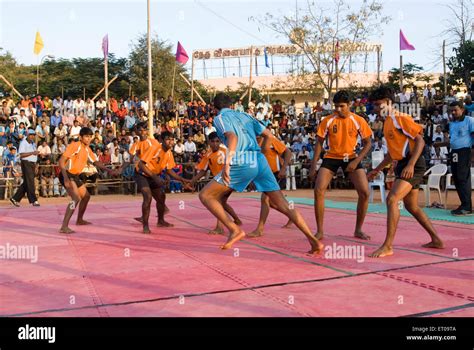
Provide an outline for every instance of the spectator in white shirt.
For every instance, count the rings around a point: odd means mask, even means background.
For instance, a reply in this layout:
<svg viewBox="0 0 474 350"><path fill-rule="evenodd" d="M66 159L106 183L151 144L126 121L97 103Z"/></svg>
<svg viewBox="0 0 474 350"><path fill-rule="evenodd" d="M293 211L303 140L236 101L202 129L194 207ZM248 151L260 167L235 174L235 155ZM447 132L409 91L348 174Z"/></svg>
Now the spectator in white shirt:
<svg viewBox="0 0 474 350"><path fill-rule="evenodd" d="M328 99L324 99L324 103L323 103L322 107L324 111L328 112L332 111L332 105L329 101Z"/></svg>
<svg viewBox="0 0 474 350"><path fill-rule="evenodd" d="M144 111L146 115L148 115L149 105L148 97L144 97L146 98L142 101L141 102L140 106L143 111Z"/></svg>
<svg viewBox="0 0 474 350"><path fill-rule="evenodd" d="M265 115L263 111L263 107L259 107L256 115L256 119L260 121L263 121L265 117Z"/></svg>
<svg viewBox="0 0 474 350"><path fill-rule="evenodd" d="M84 112L84 102L79 96L73 103L73 112L75 115L79 115L80 112Z"/></svg>
<svg viewBox="0 0 474 350"><path fill-rule="evenodd" d="M28 129L31 125L31 124L25 113L25 110L21 108L20 113L16 118L16 125L18 125L23 122L24 123L26 128Z"/></svg>
<svg viewBox="0 0 474 350"><path fill-rule="evenodd" d="M39 157L42 160L49 159L52 153L51 149L48 144L46 140L43 140L42 144L38 147Z"/></svg>
<svg viewBox="0 0 474 350"><path fill-rule="evenodd" d="M185 149L185 162L192 160L193 157L197 151L196 145L193 141L193 137L192 136L188 136L188 140L186 141L184 145Z"/></svg>
<svg viewBox="0 0 474 350"><path fill-rule="evenodd" d="M211 124L213 123L208 123L206 127L204 128L204 132L206 137L210 135L208 134L212 134L211 133L216 131L215 127Z"/></svg>
<svg viewBox="0 0 474 350"><path fill-rule="evenodd" d="M107 106L107 104L105 100L101 97L96 103L96 116L99 115L103 115L105 110L106 110Z"/></svg>
<svg viewBox="0 0 474 350"><path fill-rule="evenodd" d="M67 129L61 121L58 126L54 131L55 139L55 143L59 143L60 140L64 144L68 143L66 142L66 138L68 134L68 130Z"/></svg>
<svg viewBox="0 0 474 350"><path fill-rule="evenodd" d="M407 93L407 87L403 87L403 91L400 93L399 94L400 103L405 104L410 102L411 95L408 91Z"/></svg>
<svg viewBox="0 0 474 350"><path fill-rule="evenodd" d="M74 126L71 128L70 133L70 139L71 139L75 140L79 138L80 131L82 127L80 126L77 120L74 121Z"/></svg>
<svg viewBox="0 0 474 350"><path fill-rule="evenodd" d="M431 84L428 84L426 88L424 89L423 93L423 97L428 100L432 100L434 97L436 93L435 87L434 89L433 87L432 89Z"/></svg>
<svg viewBox="0 0 474 350"><path fill-rule="evenodd" d="M440 126L437 126L435 132L434 131L432 140L435 141L440 142L444 142L444 135L442 131ZM440 140L437 140L438 139Z"/></svg>

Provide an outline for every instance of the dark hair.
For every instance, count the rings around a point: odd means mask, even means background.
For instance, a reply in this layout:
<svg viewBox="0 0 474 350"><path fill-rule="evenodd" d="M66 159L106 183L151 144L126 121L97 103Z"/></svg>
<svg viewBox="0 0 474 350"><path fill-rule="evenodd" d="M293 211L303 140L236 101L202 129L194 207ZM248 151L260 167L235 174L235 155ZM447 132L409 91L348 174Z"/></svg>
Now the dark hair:
<svg viewBox="0 0 474 350"><path fill-rule="evenodd" d="M387 86L383 86L383 85L372 91L369 97L369 100L373 102L379 100L388 99L393 102L395 101L394 93L393 89Z"/></svg>
<svg viewBox="0 0 474 350"><path fill-rule="evenodd" d="M87 135L92 136L93 134L92 130L91 129L87 127L83 127L82 129L81 127L80 134L78 134L82 137Z"/></svg>
<svg viewBox="0 0 474 350"><path fill-rule="evenodd" d="M345 103L349 104L351 100L350 93L346 90L340 90L334 95L333 100L334 103Z"/></svg>
<svg viewBox="0 0 474 350"><path fill-rule="evenodd" d="M455 101L451 103L450 104L449 106L453 108L455 107L459 107L460 109L464 109L465 107L464 108L464 103L461 101Z"/></svg>
<svg viewBox="0 0 474 350"><path fill-rule="evenodd" d="M220 110L224 108L227 108L231 106L233 101L231 97L224 93L218 93L215 97L213 101L213 103L216 109Z"/></svg>
<svg viewBox="0 0 474 350"><path fill-rule="evenodd" d="M172 138L173 136L173 134L172 133L167 131L163 131L161 134L161 140L163 141L167 138Z"/></svg>
<svg viewBox="0 0 474 350"><path fill-rule="evenodd" d="M208 135L208 139L211 140L216 139L214 138L219 138L217 132L212 132Z"/></svg>

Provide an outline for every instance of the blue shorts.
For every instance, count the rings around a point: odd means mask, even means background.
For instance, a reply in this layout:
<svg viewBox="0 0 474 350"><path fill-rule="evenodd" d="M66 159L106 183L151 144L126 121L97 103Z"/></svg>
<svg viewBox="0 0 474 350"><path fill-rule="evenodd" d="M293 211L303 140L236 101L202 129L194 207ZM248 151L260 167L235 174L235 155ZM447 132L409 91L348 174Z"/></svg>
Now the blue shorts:
<svg viewBox="0 0 474 350"><path fill-rule="evenodd" d="M256 156L253 162L246 162L246 164L232 165L230 169L230 176L231 180L228 186L225 184L222 178L222 173L220 173L214 177L214 180L221 184L226 186L238 192L243 192L250 183L254 183L258 192L268 192L279 191L280 187L273 174L264 155L259 152L255 152Z"/></svg>

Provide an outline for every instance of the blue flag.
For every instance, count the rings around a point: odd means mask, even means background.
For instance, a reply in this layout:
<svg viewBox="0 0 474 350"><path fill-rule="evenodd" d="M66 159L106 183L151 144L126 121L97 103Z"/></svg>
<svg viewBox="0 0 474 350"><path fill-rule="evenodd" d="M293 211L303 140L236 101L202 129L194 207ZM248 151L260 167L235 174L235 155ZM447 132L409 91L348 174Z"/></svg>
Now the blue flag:
<svg viewBox="0 0 474 350"><path fill-rule="evenodd" d="M265 65L268 68L270 68L270 65L268 59L268 55L267 48L264 48Z"/></svg>

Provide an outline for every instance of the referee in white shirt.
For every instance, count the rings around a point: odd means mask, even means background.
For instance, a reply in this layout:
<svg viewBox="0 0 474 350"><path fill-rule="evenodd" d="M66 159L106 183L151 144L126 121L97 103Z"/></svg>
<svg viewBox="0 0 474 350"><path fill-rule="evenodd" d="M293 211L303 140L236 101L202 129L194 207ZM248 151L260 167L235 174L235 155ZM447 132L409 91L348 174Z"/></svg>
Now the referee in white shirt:
<svg viewBox="0 0 474 350"><path fill-rule="evenodd" d="M29 129L27 138L20 142L19 153L21 161L21 166L23 181L22 183L14 195L10 200L14 206L19 207L21 199L22 199L26 193L29 201L33 206L40 206L40 205L35 194L35 176L38 151L35 142L35 130Z"/></svg>

